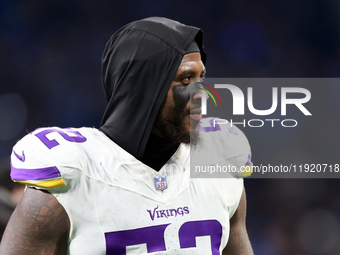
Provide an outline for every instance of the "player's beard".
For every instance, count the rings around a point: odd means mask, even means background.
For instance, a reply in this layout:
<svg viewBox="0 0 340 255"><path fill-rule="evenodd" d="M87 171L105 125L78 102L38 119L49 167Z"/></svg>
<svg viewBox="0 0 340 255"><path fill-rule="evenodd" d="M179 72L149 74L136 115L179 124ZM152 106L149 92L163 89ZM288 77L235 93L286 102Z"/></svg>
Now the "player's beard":
<svg viewBox="0 0 340 255"><path fill-rule="evenodd" d="M166 116L163 116L163 109L166 101L165 99L156 118L154 127L160 132L163 137L171 140L176 143L181 144L179 143L189 144L194 147L198 145L200 141L199 131L198 126L199 128L199 122L195 121L190 118L190 131L187 129L185 121L186 117L190 115L190 110L185 108L184 110L177 107L172 108L170 112L168 112Z"/></svg>

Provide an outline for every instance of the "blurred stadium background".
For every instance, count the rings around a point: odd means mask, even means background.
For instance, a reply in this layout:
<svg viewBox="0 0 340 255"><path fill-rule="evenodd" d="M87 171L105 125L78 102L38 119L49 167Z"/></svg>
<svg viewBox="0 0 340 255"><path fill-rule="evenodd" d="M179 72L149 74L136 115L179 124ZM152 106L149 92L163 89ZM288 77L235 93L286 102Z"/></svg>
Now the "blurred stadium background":
<svg viewBox="0 0 340 255"><path fill-rule="evenodd" d="M208 57L207 65L208 77L340 77L340 2L336 0L286 0L192 1L164 0L128 1L50 0L0 0L0 235L10 215L22 192L22 187L11 182L9 177L11 149L15 142L28 132L42 126L58 126L62 127L99 126L105 103L100 80L101 55L106 42L114 31L128 22L150 16L165 16L190 25L201 27L205 34L205 46ZM340 198L339 179L250 179L245 181L248 199L248 213L247 222L249 234L256 255L340 255ZM293 137L298 147L292 148L288 142L278 139L275 144L283 157L293 150L295 157L304 159L327 158L327 151L309 150L313 146L333 144L328 150L337 153L339 140L340 86L326 93L320 88L327 101L322 107L327 110L328 123L320 123L328 134L332 134L332 143L321 135L311 145L308 138L318 136L312 126L297 130ZM269 158L278 159L278 155L271 155L265 134L244 130L250 141L253 151L253 163L258 164Z"/></svg>

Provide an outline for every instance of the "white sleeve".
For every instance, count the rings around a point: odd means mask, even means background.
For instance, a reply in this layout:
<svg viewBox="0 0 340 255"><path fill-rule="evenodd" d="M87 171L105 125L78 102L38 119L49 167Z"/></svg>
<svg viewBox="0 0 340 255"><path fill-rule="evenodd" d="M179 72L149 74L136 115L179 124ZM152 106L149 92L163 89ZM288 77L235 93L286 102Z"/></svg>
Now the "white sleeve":
<svg viewBox="0 0 340 255"><path fill-rule="evenodd" d="M67 186L69 181L74 179L81 167L80 160L83 156L83 150L76 144L86 142L86 138L76 130L53 127L54 128L44 128L38 129L27 135L16 144L13 148L11 158L11 177L13 181L36 187L36 188L49 189Z"/></svg>

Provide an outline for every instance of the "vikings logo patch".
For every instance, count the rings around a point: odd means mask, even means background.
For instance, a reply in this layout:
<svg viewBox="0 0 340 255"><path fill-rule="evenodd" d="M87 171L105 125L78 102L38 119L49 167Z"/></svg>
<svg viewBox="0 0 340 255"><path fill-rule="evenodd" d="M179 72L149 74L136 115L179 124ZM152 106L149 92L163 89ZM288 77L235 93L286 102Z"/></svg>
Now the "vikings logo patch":
<svg viewBox="0 0 340 255"><path fill-rule="evenodd" d="M164 177L158 176L160 177L156 177L155 180L155 185L156 189L162 191L166 189L167 187L166 177Z"/></svg>

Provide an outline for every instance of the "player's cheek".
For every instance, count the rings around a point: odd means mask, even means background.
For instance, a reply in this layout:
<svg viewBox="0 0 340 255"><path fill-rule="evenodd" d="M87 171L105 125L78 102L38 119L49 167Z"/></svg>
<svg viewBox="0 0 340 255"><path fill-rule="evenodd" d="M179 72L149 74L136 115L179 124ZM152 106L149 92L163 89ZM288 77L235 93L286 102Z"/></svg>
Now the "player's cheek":
<svg viewBox="0 0 340 255"><path fill-rule="evenodd" d="M180 111L184 111L184 109L188 106L190 99L190 92L191 90L189 85L186 85L178 84L172 87L172 89L173 99L177 110Z"/></svg>

